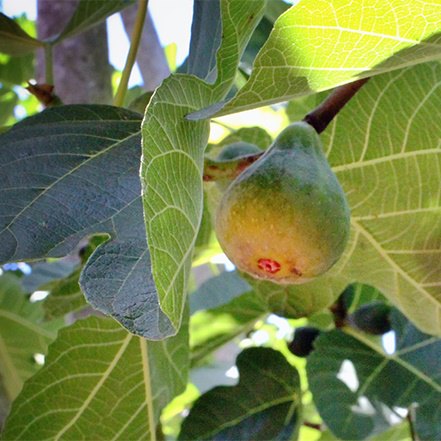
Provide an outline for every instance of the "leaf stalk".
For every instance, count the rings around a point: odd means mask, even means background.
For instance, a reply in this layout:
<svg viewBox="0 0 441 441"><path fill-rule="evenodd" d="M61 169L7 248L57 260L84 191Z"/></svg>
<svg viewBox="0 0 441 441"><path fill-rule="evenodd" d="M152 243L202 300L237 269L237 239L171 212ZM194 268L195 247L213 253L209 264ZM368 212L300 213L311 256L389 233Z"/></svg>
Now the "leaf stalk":
<svg viewBox="0 0 441 441"><path fill-rule="evenodd" d="M115 95L113 104L120 107L123 105L125 96L127 92L130 75L135 63L144 24L148 6L148 0L139 0L139 4L136 18L131 37L131 41L129 50L123 70L121 79L119 83L117 91Z"/></svg>
<svg viewBox="0 0 441 441"><path fill-rule="evenodd" d="M45 80L46 84L50 85L54 85L54 79L53 58L53 46L50 42L46 42L44 47L45 63Z"/></svg>

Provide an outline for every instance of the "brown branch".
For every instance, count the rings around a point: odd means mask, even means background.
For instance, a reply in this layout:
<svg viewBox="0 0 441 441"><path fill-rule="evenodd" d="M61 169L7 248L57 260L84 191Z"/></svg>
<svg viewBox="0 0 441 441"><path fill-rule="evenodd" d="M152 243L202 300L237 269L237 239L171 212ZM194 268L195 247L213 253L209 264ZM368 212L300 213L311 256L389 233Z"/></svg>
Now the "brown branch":
<svg viewBox="0 0 441 441"><path fill-rule="evenodd" d="M306 421L302 421L304 422L302 424L307 427L320 431L322 431L322 426L319 424Z"/></svg>
<svg viewBox="0 0 441 441"><path fill-rule="evenodd" d="M312 126L319 133L323 132L333 119L346 104L370 78L365 78L341 86L337 88L315 109L307 115L303 120Z"/></svg>

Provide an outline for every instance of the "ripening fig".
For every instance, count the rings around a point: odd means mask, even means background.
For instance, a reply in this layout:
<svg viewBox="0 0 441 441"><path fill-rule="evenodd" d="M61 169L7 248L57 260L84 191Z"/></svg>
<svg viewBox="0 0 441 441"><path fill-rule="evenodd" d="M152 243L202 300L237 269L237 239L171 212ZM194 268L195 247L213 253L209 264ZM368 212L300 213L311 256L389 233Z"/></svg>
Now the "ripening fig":
<svg viewBox="0 0 441 441"><path fill-rule="evenodd" d="M227 189L218 207L215 226L218 239L225 253L238 268L256 278L269 280L282 284L297 284L306 282L324 273L334 265L343 253L349 235L350 223L350 212L344 193L323 152L320 139L314 128L302 121L286 127L262 157L240 174Z"/></svg>

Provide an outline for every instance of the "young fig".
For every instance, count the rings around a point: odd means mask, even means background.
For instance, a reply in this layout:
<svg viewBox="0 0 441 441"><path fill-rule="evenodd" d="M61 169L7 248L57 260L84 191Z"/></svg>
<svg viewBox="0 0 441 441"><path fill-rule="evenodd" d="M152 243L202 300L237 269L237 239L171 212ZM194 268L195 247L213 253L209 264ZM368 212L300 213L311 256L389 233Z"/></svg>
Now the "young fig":
<svg viewBox="0 0 441 441"><path fill-rule="evenodd" d="M290 125L282 132L262 157L240 174L227 189L217 210L215 228L219 242L227 256L239 269L258 279L265 279L282 284L297 284L309 281L324 273L334 265L343 253L349 235L350 223L350 212L344 193L323 152L320 139L314 128L302 121Z"/></svg>
<svg viewBox="0 0 441 441"><path fill-rule="evenodd" d="M300 327L295 330L294 337L292 341L288 344L288 348L290 352L299 357L307 357L312 351L314 349L313 344L315 339L319 336L321 331L318 328L307 326L303 327Z"/></svg>

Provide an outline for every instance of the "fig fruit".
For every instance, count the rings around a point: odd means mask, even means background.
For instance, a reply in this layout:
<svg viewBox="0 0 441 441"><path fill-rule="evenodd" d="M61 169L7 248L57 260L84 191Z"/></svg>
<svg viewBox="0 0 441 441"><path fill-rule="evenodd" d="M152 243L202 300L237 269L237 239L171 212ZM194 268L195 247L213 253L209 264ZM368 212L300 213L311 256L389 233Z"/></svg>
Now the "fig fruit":
<svg viewBox="0 0 441 441"><path fill-rule="evenodd" d="M313 349L313 343L315 339L319 336L320 330L316 328L307 326L305 327L300 327L295 330L294 337L292 341L288 344L288 348L290 352L299 357L307 357Z"/></svg>
<svg viewBox="0 0 441 441"><path fill-rule="evenodd" d="M239 269L259 279L267 279L280 284L296 284L306 282L322 274L331 268L342 255L349 235L350 223L350 211L343 191L329 165L323 152L320 139L313 127L302 121L290 125L281 133L262 157L240 174L230 185L223 196L217 210L215 228L221 246L228 257Z"/></svg>
<svg viewBox="0 0 441 441"><path fill-rule="evenodd" d="M373 303L366 304L357 309L349 318L349 322L359 329L367 333L375 335L381 335L391 330L391 323L390 319L391 307L381 302L371 302Z"/></svg>
<svg viewBox="0 0 441 441"><path fill-rule="evenodd" d="M240 157L261 152L263 151L260 148L253 144L245 142L235 142L237 143L230 144L224 147L219 153L217 160L225 161L232 160L236 159Z"/></svg>

